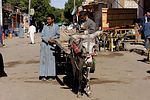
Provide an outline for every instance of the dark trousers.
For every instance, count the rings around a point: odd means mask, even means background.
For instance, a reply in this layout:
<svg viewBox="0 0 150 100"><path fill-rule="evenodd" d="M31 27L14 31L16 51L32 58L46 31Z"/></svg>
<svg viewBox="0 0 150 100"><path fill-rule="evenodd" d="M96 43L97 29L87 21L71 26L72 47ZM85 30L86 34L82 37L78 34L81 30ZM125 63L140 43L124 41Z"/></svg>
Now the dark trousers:
<svg viewBox="0 0 150 100"><path fill-rule="evenodd" d="M1 53L0 54L0 77L6 77L7 75L4 70L4 66L3 57Z"/></svg>
<svg viewBox="0 0 150 100"><path fill-rule="evenodd" d="M1 32L0 35L0 46L3 46L2 34Z"/></svg>

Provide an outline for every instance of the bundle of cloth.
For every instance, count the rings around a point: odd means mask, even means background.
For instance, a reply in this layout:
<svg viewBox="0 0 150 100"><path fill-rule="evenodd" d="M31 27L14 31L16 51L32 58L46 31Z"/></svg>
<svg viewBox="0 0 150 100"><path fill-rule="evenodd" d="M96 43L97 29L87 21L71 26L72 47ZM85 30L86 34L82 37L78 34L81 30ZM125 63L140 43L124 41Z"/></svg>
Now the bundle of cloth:
<svg viewBox="0 0 150 100"><path fill-rule="evenodd" d="M65 53L66 53L70 54L70 50L68 46L69 46L69 42L68 42L70 38L70 36L73 36L71 35L76 34L76 30L74 29L69 29L71 30L65 29L61 29L60 32L60 38L55 40L57 41L57 44Z"/></svg>
<svg viewBox="0 0 150 100"><path fill-rule="evenodd" d="M75 39L77 40L75 41L78 41L83 40L81 41L82 45L82 47L83 45L86 50L86 53L87 51L90 55L91 54L94 52L94 46L96 45L95 42L95 37L103 33L101 32L103 31L96 31L96 32L92 34L88 34L88 32L84 32L84 34L76 34L71 36Z"/></svg>
<svg viewBox="0 0 150 100"><path fill-rule="evenodd" d="M70 29L72 30L60 30L60 37L57 41L57 42L64 51L69 54L70 52L70 50L68 46L69 46L69 42L70 38L71 38L78 43L80 40L84 40L82 41L82 45L86 48L88 48L88 52L91 53L93 52L92 49L95 44L95 37L102 33L102 31L96 31L96 32L92 34L88 34L88 33L89 32L85 31L81 33L79 33L74 29ZM91 42L88 42L89 41Z"/></svg>

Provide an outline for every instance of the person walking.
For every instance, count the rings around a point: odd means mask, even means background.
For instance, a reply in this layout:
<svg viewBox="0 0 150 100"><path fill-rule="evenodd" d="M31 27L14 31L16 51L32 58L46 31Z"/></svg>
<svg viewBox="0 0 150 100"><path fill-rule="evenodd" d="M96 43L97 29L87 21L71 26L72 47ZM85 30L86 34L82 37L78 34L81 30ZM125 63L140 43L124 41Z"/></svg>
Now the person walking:
<svg viewBox="0 0 150 100"><path fill-rule="evenodd" d="M24 38L24 32L23 23L20 23L19 26L19 35L18 33L19 38Z"/></svg>
<svg viewBox="0 0 150 100"><path fill-rule="evenodd" d="M148 50L146 48L146 40L147 42L145 35L144 30L145 32L144 28L146 23L148 23L148 18L150 18L150 11L146 11L145 15L141 18L140 23L141 29L140 27L141 36L144 40L144 50ZM147 25L146 26L147 28Z"/></svg>
<svg viewBox="0 0 150 100"><path fill-rule="evenodd" d="M148 48L148 44L150 41L149 42L150 34L150 18L147 18L147 23L146 23L143 25L143 29L145 40L144 46L147 51Z"/></svg>
<svg viewBox="0 0 150 100"><path fill-rule="evenodd" d="M30 45L31 44L35 44L34 38L36 30L36 28L33 23L33 21L30 26L28 31L31 41Z"/></svg>
<svg viewBox="0 0 150 100"><path fill-rule="evenodd" d="M143 27L144 23L147 23L148 22L148 18L150 18L150 11L147 11L141 20L141 23Z"/></svg>
<svg viewBox="0 0 150 100"><path fill-rule="evenodd" d="M59 28L59 26L58 25L54 23L55 19L54 15L52 14L48 14L47 19L47 25L44 25L43 29L41 33L41 40L42 38L40 53L40 67L39 76L39 80L51 80L55 79L56 73L55 58L55 56L53 55L55 51L53 51L54 48L52 44L56 41L54 40L57 39L60 37Z"/></svg>

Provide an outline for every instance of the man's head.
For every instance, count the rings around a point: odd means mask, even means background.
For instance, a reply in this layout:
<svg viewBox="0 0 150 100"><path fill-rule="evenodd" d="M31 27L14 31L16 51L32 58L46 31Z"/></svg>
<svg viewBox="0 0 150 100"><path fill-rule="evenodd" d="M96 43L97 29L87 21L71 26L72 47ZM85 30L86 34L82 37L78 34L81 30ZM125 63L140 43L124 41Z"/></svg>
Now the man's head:
<svg viewBox="0 0 150 100"><path fill-rule="evenodd" d="M146 16L150 16L150 11L148 10L146 10L145 15Z"/></svg>
<svg viewBox="0 0 150 100"><path fill-rule="evenodd" d="M148 16L150 16L150 11L147 11L145 15Z"/></svg>
<svg viewBox="0 0 150 100"><path fill-rule="evenodd" d="M86 11L81 11L79 14L79 16L82 21L86 21L86 20L88 17L88 15Z"/></svg>
<svg viewBox="0 0 150 100"><path fill-rule="evenodd" d="M47 18L47 22L49 26L50 25L53 24L55 20L55 16L52 14L48 14Z"/></svg>

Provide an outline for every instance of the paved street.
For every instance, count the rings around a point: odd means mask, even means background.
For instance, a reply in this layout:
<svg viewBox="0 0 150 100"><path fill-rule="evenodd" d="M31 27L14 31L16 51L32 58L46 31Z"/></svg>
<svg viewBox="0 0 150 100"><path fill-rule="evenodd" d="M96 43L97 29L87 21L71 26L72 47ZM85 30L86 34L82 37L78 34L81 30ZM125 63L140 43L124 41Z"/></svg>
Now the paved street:
<svg viewBox="0 0 150 100"><path fill-rule="evenodd" d="M150 96L150 74L146 72L150 69L150 65L143 61L146 56L138 54L135 52L124 51L118 52L103 52L105 51L100 52L98 56L95 57L96 61L96 70L94 74L91 74L91 81L92 97L88 98L85 94L81 98L77 98L75 94L66 86L62 86L56 81L49 81L43 82L38 80L39 63L40 45L40 39L39 34L36 34L36 44L34 45L29 44L31 39L24 37L26 38L21 38L15 37L11 39L6 39L5 41L6 47L0 48L0 52L3 54L5 66L5 69L9 77L0 78L0 100L149 100ZM127 45L128 49L143 49L143 46L137 45ZM59 75L59 78L62 80L63 75Z"/></svg>

